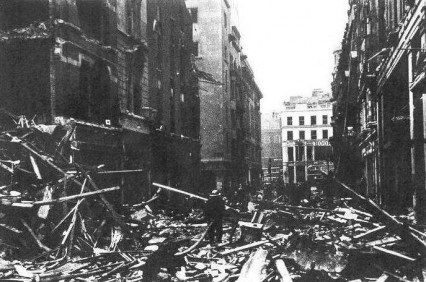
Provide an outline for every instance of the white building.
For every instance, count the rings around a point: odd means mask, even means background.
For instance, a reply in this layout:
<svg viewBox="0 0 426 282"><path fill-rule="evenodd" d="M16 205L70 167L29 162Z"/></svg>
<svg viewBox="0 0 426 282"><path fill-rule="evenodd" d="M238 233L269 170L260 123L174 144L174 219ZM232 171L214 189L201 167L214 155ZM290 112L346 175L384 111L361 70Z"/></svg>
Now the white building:
<svg viewBox="0 0 426 282"><path fill-rule="evenodd" d="M330 94L325 94L320 90L314 90L311 97L302 97L298 96L290 97L290 101L284 103L284 109L282 113L282 123L283 175L285 183L293 183L310 181L322 174L319 171L327 172L333 169L331 161L331 147L328 140L332 135L333 131L331 124L332 108L330 100Z"/></svg>

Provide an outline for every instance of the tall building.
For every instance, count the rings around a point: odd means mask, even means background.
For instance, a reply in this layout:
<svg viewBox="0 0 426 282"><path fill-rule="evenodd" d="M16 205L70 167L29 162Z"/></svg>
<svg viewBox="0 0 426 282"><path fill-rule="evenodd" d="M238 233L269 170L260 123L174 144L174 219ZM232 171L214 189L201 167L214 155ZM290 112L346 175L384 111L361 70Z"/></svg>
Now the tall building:
<svg viewBox="0 0 426 282"><path fill-rule="evenodd" d="M333 112L334 137L332 141L337 166L337 177L364 195L373 199L379 204L393 212L400 212L414 207L418 221L426 222L426 211L424 207L426 202L425 151L425 85L425 57L426 35L424 24L426 0L385 0L381 1L365 0L354 0L349 2L347 27L342 42L340 57L332 86L334 103Z"/></svg>
<svg viewBox="0 0 426 282"><path fill-rule="evenodd" d="M260 101L262 94L255 82L253 72L245 56L241 53L240 34L237 27L231 24L232 10L228 0L187 0L186 2L193 19L194 59L198 69L211 75L217 83L200 79L199 86L201 107L200 111L201 121L201 159L202 189L207 191L215 188L227 190L235 187L239 184L256 185L260 182L261 171L260 122Z"/></svg>
<svg viewBox="0 0 426 282"><path fill-rule="evenodd" d="M199 183L200 161L200 102L198 92L198 79L194 71L192 60L193 45L192 36L192 18L186 7L184 0L148 0L148 13L149 73L149 110L154 113L154 132L152 136L152 169L152 177L153 181L194 192L198 191Z"/></svg>
<svg viewBox="0 0 426 282"><path fill-rule="evenodd" d="M262 164L263 176L264 182L269 182L276 181L282 177L283 170L282 169L283 165L282 152L282 144L283 144L281 140L282 136L281 129L282 131L281 118L281 112L272 112L270 113L262 113L261 122L262 148Z"/></svg>
<svg viewBox="0 0 426 282"><path fill-rule="evenodd" d="M199 185L195 181L199 165L199 104L196 78L192 69L191 55L192 41L192 22L183 0L166 1L144 0L127 1L87 0L66 1L54 0L12 0L0 2L0 62L2 66L0 73L0 105L15 115L24 115L28 118L34 118L35 123L60 125L71 121L75 126L70 147L65 157L72 162L93 166L103 165L106 170L139 170L139 173L114 174L110 179L100 179L99 183L123 185L122 194L112 195L117 201L135 203L150 195L152 181L181 185L190 190ZM8 115L0 114L0 129L6 128L11 119ZM168 150L165 158L162 149L158 146L166 146ZM175 174L176 170L181 174L179 179ZM162 53L161 59L156 57Z"/></svg>
<svg viewBox="0 0 426 282"><path fill-rule="evenodd" d="M284 103L284 108L282 112L282 125L283 175L285 183L293 183L311 181L311 177L317 177L319 171L326 173L333 169L331 157L331 147L329 143L329 138L332 137L332 129L331 125L332 107L330 100L331 96L315 88L311 97L292 96L289 101Z"/></svg>

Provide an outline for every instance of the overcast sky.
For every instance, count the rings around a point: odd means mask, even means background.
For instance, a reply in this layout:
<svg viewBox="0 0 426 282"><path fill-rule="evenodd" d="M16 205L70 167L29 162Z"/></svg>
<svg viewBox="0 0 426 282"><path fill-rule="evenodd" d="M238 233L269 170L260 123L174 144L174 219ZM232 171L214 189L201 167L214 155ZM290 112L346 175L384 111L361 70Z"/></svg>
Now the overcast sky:
<svg viewBox="0 0 426 282"><path fill-rule="evenodd" d="M272 110L289 96L298 95L309 96L313 88L322 88L330 92L331 75L334 65L333 51L340 46L347 20L348 0L235 0L235 4L238 10L238 14L236 18L242 37L243 51L247 56L255 75L256 80L264 96L261 106L263 112Z"/></svg>

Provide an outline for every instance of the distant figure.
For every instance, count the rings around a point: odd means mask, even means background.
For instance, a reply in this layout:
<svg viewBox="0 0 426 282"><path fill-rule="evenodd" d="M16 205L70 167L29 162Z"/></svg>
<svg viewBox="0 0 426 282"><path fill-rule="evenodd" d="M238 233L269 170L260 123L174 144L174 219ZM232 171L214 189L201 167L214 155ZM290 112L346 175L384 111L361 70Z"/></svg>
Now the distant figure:
<svg viewBox="0 0 426 282"><path fill-rule="evenodd" d="M225 203L223 199L217 190L213 190L210 195L205 205L204 214L208 224L213 223L208 232L208 237L211 245L215 243L215 238L218 243L222 242L223 227L222 226L223 217L225 212Z"/></svg>

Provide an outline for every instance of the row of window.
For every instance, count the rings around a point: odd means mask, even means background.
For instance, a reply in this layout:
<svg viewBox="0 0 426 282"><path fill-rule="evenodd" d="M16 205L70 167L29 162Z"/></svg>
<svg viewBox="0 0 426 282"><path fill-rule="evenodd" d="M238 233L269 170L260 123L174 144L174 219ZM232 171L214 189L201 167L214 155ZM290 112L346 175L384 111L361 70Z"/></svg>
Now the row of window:
<svg viewBox="0 0 426 282"><path fill-rule="evenodd" d="M281 139L280 135L277 135L273 136L263 136L263 143L265 144L272 143L270 142L275 143L281 143Z"/></svg>
<svg viewBox="0 0 426 282"><path fill-rule="evenodd" d="M317 130L311 130L311 140L313 140L318 139L317 132ZM293 131L287 131L287 140L294 140ZM329 137L327 128L326 130L322 130L322 139L326 139ZM300 132L299 130L299 139L303 140L307 139L305 137L305 131L301 130Z"/></svg>
<svg viewBox="0 0 426 282"><path fill-rule="evenodd" d="M311 122L310 125L316 125L317 123L317 116L311 116L310 118ZM323 115L322 118L322 124L324 125L328 124L328 115ZM299 116L299 125L305 125L305 117L303 116ZM287 117L287 125L293 125L293 117L289 116L291 117Z"/></svg>

